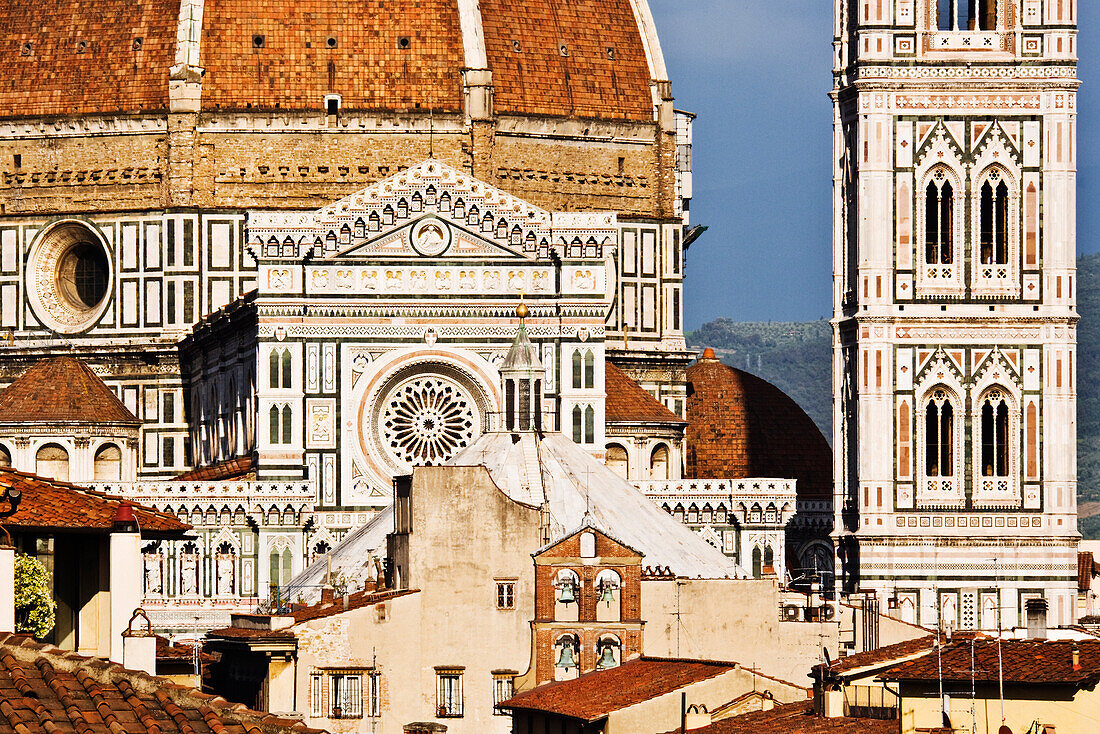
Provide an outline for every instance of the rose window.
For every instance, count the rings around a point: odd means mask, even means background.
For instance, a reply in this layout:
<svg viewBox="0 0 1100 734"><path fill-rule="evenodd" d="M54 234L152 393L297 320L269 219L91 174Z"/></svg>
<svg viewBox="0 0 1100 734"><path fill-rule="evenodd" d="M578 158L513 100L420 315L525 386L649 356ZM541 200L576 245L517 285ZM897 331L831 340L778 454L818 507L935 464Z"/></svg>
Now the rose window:
<svg viewBox="0 0 1100 734"><path fill-rule="evenodd" d="M477 406L471 395L457 383L441 375L421 375L403 382L389 393L382 407L380 424L383 443L399 462L412 466L441 464L472 442L478 426Z"/></svg>

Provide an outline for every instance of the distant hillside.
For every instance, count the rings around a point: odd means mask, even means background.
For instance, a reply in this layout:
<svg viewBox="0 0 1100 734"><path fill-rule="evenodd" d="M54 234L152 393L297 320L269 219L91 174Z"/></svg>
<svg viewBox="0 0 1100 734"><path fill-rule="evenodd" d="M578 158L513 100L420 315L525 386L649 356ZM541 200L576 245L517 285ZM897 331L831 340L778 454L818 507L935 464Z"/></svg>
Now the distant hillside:
<svg viewBox="0 0 1100 734"><path fill-rule="evenodd" d="M688 344L696 349L712 347L724 362L762 377L785 391L807 412L831 443L831 330L828 321L799 323L771 322L738 322L723 318L706 324L688 335ZM1100 384L1100 254L1081 257L1078 262L1078 308L1081 318L1078 330L1078 385L1083 386L1078 392L1078 492L1081 514L1081 531L1088 537L1100 537L1100 391L1094 393L1087 386Z"/></svg>

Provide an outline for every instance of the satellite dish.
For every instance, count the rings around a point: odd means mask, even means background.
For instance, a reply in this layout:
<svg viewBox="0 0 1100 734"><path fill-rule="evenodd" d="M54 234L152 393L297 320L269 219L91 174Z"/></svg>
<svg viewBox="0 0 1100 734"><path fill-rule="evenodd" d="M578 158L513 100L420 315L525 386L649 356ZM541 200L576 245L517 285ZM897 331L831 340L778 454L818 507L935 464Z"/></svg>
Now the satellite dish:
<svg viewBox="0 0 1100 734"><path fill-rule="evenodd" d="M1006 725L1001 725L998 731L998 734L1013 734L1011 729Z"/></svg>
<svg viewBox="0 0 1100 734"><path fill-rule="evenodd" d="M823 653L825 662L827 667L831 667L831 662L829 654L827 648L823 647ZM1011 734L1011 732L1008 733Z"/></svg>

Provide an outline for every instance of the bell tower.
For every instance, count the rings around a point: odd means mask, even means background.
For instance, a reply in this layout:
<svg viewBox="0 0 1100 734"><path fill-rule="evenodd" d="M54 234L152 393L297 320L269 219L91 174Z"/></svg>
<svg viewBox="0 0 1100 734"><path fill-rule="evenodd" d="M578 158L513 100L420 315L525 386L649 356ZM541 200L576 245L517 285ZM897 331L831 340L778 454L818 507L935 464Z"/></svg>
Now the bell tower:
<svg viewBox="0 0 1100 734"><path fill-rule="evenodd" d="M1076 564L1076 372L1075 247L1076 225L1076 0L836 0L834 54L834 533L839 556L838 580L845 591L876 592L883 611L915 623L977 629L1021 626L1028 599L1045 598L1053 625L1075 622Z"/></svg>

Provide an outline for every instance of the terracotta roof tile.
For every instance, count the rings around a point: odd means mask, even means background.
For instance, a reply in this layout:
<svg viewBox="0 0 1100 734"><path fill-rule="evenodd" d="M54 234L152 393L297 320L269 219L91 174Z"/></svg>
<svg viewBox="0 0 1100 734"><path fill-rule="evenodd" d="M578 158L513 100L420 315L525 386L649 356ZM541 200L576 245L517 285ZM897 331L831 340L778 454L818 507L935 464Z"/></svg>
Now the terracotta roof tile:
<svg viewBox="0 0 1100 734"><path fill-rule="evenodd" d="M193 660L194 654L194 646L187 644L183 644L173 643L166 638L160 635L156 635L156 658L158 662L188 662ZM210 662L212 657L202 652L200 647L199 657L203 663Z"/></svg>
<svg viewBox="0 0 1100 734"><path fill-rule="evenodd" d="M23 734L57 734L72 732L83 734L220 734L288 734L292 731L307 734L322 731L306 728L301 721L282 719L179 685L168 680L125 669L120 666L37 643L24 635L1 635L0 640L0 731L14 731Z"/></svg>
<svg viewBox="0 0 1100 734"><path fill-rule="evenodd" d="M597 721L613 711L637 704L735 669L736 663L727 662L642 657L627 661L615 668L587 673L573 680L550 682L515 696L499 705L507 709L541 711L587 722Z"/></svg>
<svg viewBox="0 0 1100 734"><path fill-rule="evenodd" d="M416 590L387 590L377 591L365 590L349 594L347 607L344 606L343 597L338 595L331 603L321 602L309 606L291 605L290 610L284 616L294 617L294 624L332 616L342 613L385 602L395 598L419 592ZM209 636L213 637L251 639L259 638L272 639L293 639L296 635L290 628L275 630L233 626L210 631Z"/></svg>
<svg viewBox="0 0 1100 734"><path fill-rule="evenodd" d="M605 363L605 412L607 423L625 422L653 422L681 424L686 423L646 391L618 367L609 361Z"/></svg>
<svg viewBox="0 0 1100 734"><path fill-rule="evenodd" d="M898 664L881 674L882 680L899 681L921 681L938 680L941 674L945 681L969 683L972 678L978 682L995 682L1016 683L1032 685L1068 685L1094 687L1100 680L1100 640L1065 641L1041 640L1009 640L973 639L973 670L971 641L963 639L947 643L939 654L930 652L918 658ZM1076 647L1079 653L1079 664L1075 670L1073 663L1073 651Z"/></svg>
<svg viewBox="0 0 1100 734"><path fill-rule="evenodd" d="M0 117L87 114L167 109L168 97L168 78L175 52L175 40L180 0L98 0L93 4L82 0L6 0L0 4Z"/></svg>
<svg viewBox="0 0 1100 734"><path fill-rule="evenodd" d="M330 616L347 611L384 602L391 599L418 592L416 590L386 590L382 591L362 591L348 595L348 605L345 610L342 597L338 597L330 604L319 603L311 606L293 610L291 614L297 623Z"/></svg>
<svg viewBox="0 0 1100 734"><path fill-rule="evenodd" d="M255 455L248 455L227 460L203 467L196 468L176 476L174 481L216 481L239 480L252 480L256 479Z"/></svg>
<svg viewBox="0 0 1100 734"><path fill-rule="evenodd" d="M812 700L779 705L770 710L754 712L716 722L710 725L690 730L691 734L896 734L899 728L898 720L880 720L845 717L827 718L814 714Z"/></svg>
<svg viewBox="0 0 1100 734"><path fill-rule="evenodd" d="M815 669L826 668L830 674L841 675L857 670L873 667L877 665L888 665L904 658L920 654L934 649L936 639L934 635L928 635L894 644L881 647L847 656L834 661L829 666L819 665Z"/></svg>
<svg viewBox="0 0 1100 734"><path fill-rule="evenodd" d="M495 110L501 114L531 114L653 121L654 115L649 70L644 47L630 0L527 0L521 4L507 0L480 0L487 56L493 74Z"/></svg>
<svg viewBox="0 0 1100 734"><path fill-rule="evenodd" d="M1079 591L1085 592L1091 589L1092 579L1096 571L1096 565L1092 552L1079 551L1077 555L1078 561L1077 578Z"/></svg>
<svg viewBox="0 0 1100 734"><path fill-rule="evenodd" d="M202 103L204 108L322 110L326 93L340 93L342 110L371 110L461 112L463 107L462 70L464 62L457 3L452 0L421 0L415 3L396 3L385 0L298 0L260 4L221 0L208 0L204 6L201 64L206 70L203 80ZM409 39L407 48L399 45L402 38Z"/></svg>
<svg viewBox="0 0 1100 734"><path fill-rule="evenodd" d="M139 420L119 400L113 392L83 361L67 356L61 356L35 364L26 370L0 392L0 422L60 422L141 424Z"/></svg>
<svg viewBox="0 0 1100 734"><path fill-rule="evenodd" d="M751 374L728 366L715 359L702 359L687 370L688 388L686 441L687 445L686 470L690 477L717 477L734 479L753 477L796 479L798 495L804 498L832 498L832 450L816 425L794 401L775 386Z"/></svg>
<svg viewBox="0 0 1100 734"><path fill-rule="evenodd" d="M16 512L2 521L9 529L49 529L75 531L109 532L122 499L64 482L50 480L8 468L0 468L0 487L21 490L21 498ZM178 520L175 516L139 505L132 504L142 534L180 536L191 527Z"/></svg>

